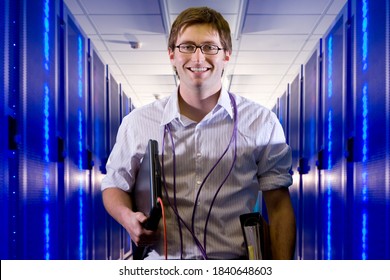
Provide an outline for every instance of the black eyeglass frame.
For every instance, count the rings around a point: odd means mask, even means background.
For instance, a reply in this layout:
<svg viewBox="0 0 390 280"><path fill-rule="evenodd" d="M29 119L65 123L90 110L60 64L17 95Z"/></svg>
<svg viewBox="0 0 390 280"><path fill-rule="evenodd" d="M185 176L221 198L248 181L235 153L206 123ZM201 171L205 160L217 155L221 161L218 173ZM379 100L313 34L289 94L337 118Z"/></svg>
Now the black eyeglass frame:
<svg viewBox="0 0 390 280"><path fill-rule="evenodd" d="M203 54L210 55L217 55L220 50L224 50L224 48L221 48L216 45L210 44L206 44L198 45L186 43L183 43L176 46L174 47L178 48L179 52L186 54L191 54L195 53L198 48L200 49ZM204 52L204 49L203 49L205 46L209 46L216 47L215 52L216 53L210 53ZM194 51L192 52L187 52L182 50L181 47L183 45L190 46L194 47Z"/></svg>

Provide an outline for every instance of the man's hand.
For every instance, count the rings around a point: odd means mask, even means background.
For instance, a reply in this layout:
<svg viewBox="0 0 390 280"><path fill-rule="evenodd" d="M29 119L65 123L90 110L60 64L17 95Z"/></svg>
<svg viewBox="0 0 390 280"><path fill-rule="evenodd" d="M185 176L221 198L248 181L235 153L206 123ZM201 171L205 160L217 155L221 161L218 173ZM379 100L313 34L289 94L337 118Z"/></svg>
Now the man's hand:
<svg viewBox="0 0 390 280"><path fill-rule="evenodd" d="M129 234L134 243L138 246L143 246L150 245L156 242L159 238L159 231L153 231L147 230L141 225L147 220L147 216L140 212L132 212L132 204L130 196L127 192L117 188L109 188L104 190L102 194L103 198L103 202L106 209L109 214L119 223L124 227Z"/></svg>
<svg viewBox="0 0 390 280"><path fill-rule="evenodd" d="M128 222L124 225L124 227L130 235L133 242L138 246L142 247L153 244L157 242L160 236L159 230L155 231L148 230L143 227L143 223L147 222L148 217L141 212L131 212L128 217Z"/></svg>

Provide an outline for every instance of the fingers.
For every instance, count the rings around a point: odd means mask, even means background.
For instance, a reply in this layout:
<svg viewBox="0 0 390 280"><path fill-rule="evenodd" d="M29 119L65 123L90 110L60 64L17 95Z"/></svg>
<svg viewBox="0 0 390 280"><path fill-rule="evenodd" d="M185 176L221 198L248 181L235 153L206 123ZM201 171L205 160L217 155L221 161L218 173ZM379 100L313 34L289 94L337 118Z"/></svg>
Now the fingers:
<svg viewBox="0 0 390 280"><path fill-rule="evenodd" d="M142 213L140 212L136 212L129 216L129 223L126 229L130 235L130 236L134 243L138 246L145 247L143 246L151 245L157 242L159 238L159 233L157 230L156 232L144 229L142 225L147 219L147 217Z"/></svg>
<svg viewBox="0 0 390 280"><path fill-rule="evenodd" d="M145 230L145 233L140 235L136 243L134 240L133 240L136 245L142 247L143 247L155 244L158 240L159 233L157 231L155 232L147 230Z"/></svg>
<svg viewBox="0 0 390 280"><path fill-rule="evenodd" d="M141 224L145 222L147 220L147 216L146 216L141 212L135 212L134 214L134 218Z"/></svg>

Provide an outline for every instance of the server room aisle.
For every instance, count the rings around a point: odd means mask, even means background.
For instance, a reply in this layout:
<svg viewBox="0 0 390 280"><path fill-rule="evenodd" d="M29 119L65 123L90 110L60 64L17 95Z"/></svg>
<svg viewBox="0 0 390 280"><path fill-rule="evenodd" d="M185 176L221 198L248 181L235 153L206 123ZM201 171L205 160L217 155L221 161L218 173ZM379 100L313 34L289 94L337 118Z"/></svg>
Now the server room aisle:
<svg viewBox="0 0 390 280"><path fill-rule="evenodd" d="M101 202L100 183L105 173L105 164L122 118L134 109L131 101L64 3L53 0L3 0L0 9L0 29L6 31L0 37L0 82L2 90L0 112L0 187L0 259L120 259L131 258L131 244L129 235L106 213ZM389 0L352 0L347 3L306 61L273 108L283 126L293 153L293 184L290 188L297 220L296 259L390 259L390 103Z"/></svg>

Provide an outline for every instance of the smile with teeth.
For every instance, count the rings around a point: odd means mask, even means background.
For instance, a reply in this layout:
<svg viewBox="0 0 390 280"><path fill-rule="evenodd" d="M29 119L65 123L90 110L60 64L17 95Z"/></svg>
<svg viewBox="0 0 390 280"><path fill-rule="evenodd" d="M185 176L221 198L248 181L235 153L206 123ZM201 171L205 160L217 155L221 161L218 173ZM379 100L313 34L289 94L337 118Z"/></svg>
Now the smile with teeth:
<svg viewBox="0 0 390 280"><path fill-rule="evenodd" d="M208 70L208 68L206 67L190 67L189 70L191 70L193 72L204 72Z"/></svg>

